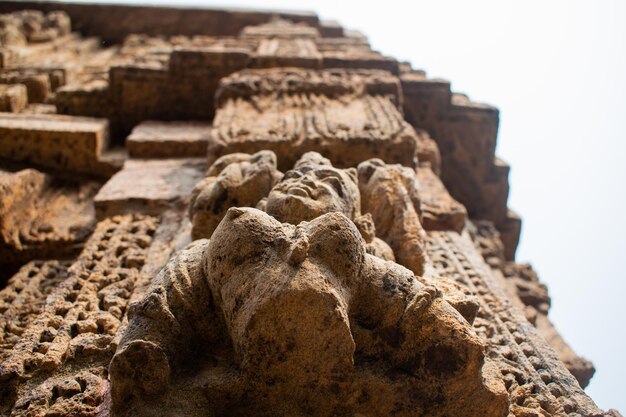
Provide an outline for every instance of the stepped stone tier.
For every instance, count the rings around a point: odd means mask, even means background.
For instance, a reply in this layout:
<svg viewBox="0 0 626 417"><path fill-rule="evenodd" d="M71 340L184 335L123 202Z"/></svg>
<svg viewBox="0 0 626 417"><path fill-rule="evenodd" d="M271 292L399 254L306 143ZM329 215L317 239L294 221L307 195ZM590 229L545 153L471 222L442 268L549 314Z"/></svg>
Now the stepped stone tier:
<svg viewBox="0 0 626 417"><path fill-rule="evenodd" d="M507 207L509 166L495 155L499 110L450 91L450 84L371 49L365 36L309 13L6 1L0 3L0 394L0 416L317 416L618 417L617 410L601 411L583 390L595 372L592 364L571 350L547 317L552 299L531 266L514 261L522 220Z"/></svg>

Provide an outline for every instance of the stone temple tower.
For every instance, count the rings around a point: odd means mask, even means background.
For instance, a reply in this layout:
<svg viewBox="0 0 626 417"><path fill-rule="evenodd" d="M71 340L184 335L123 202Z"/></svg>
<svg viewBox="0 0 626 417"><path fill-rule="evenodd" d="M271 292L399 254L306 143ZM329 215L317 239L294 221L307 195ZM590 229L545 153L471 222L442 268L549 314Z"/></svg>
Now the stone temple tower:
<svg viewBox="0 0 626 417"><path fill-rule="evenodd" d="M551 298L530 265L514 261L521 228L521 217L507 208L509 166L495 155L499 110L450 91L449 81L429 78L426 73L371 49L364 35L306 13L6 1L0 4L0 387L0 416L451 416L460 417L621 416L616 410L601 411L583 391L595 371L592 364L572 351L547 319Z"/></svg>

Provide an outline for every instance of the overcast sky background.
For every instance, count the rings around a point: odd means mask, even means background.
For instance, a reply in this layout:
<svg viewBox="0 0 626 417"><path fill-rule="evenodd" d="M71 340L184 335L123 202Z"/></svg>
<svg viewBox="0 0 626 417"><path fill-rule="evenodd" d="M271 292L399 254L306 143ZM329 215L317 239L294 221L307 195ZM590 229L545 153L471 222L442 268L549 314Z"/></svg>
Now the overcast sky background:
<svg viewBox="0 0 626 417"><path fill-rule="evenodd" d="M330 0L305 1L269 0L205 1L187 0L184 4L216 6L314 10L323 18L338 20L344 27L360 30L368 36L373 48L426 70L429 76L451 80L453 90L466 93L474 100L495 105L501 110L497 154L512 165L509 205L525 220L517 260L531 262L549 287L553 302L550 317L576 352L594 361L597 371L587 391L602 408L616 408L626 413L626 390L622 379L626 376L626 316L625 281L626 219L625 207L626 150L626 0L545 0L541 1L485 0L380 1L374 2ZM172 4L173 1L135 1L135 3Z"/></svg>

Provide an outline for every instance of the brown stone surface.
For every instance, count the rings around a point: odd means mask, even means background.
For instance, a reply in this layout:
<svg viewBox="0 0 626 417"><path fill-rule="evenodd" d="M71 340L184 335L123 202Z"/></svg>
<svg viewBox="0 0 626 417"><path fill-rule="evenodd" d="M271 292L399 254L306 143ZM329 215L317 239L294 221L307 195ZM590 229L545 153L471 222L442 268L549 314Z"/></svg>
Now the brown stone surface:
<svg viewBox="0 0 626 417"><path fill-rule="evenodd" d="M119 138L127 135L135 125L147 120L209 120L214 113L213 96L220 78L246 66L255 44L246 41L236 42L229 38L195 37L174 37L167 39L142 35L132 35L127 37L122 45L103 50L80 55L73 79L55 93L54 101L60 113L110 118L112 133Z"/></svg>
<svg viewBox="0 0 626 417"><path fill-rule="evenodd" d="M426 258L423 241L425 233L421 223L421 203L418 184L414 170L400 165L388 165L378 158L360 163L358 169L359 186L361 194L364 211L371 213L378 235L390 245L398 262L408 268L420 277L424 274Z"/></svg>
<svg viewBox="0 0 626 417"><path fill-rule="evenodd" d="M77 182L56 178L32 169L27 169L16 172L0 171L0 266L18 265L32 259L68 256L80 249L82 243L93 230L95 223L95 214L93 204L93 198L100 184L95 182Z"/></svg>
<svg viewBox="0 0 626 417"><path fill-rule="evenodd" d="M535 324L539 332L556 351L560 359L574 376L582 387L586 387L589 383L595 372L595 368L591 362L575 353L554 327L550 320L544 314L538 314Z"/></svg>
<svg viewBox="0 0 626 417"><path fill-rule="evenodd" d="M268 22L243 28L240 34L242 38L252 38L265 39L269 38L286 39L302 38L307 39L313 39L320 36L319 30L303 22L299 23L295 23L288 20L277 18L275 18Z"/></svg>
<svg viewBox="0 0 626 417"><path fill-rule="evenodd" d="M151 158L204 157L207 152L210 124L197 122L171 122L147 121L136 126L126 140L126 147L131 158Z"/></svg>
<svg viewBox="0 0 626 417"><path fill-rule="evenodd" d="M452 196L464 205L472 218L485 219L494 222L498 229L506 232L507 260L513 260L520 233L519 222L512 224L507 209L509 166L495 156L496 139L499 121L499 114L497 109L491 106L472 102L466 95L451 93L449 81L427 78L423 71L415 71L410 68L400 75L404 97L404 111L407 121L416 128L426 129L438 144L442 162L442 179Z"/></svg>
<svg viewBox="0 0 626 417"><path fill-rule="evenodd" d="M506 261L505 248L498 231L491 221L474 221L468 223L468 230L476 247L484 259L493 270L498 270L506 280L506 284L512 298L512 302L517 304L519 308L523 310L526 317L557 353L559 358L583 388L587 386L595 371L592 363L576 354L558 333L547 316L551 304L551 300L546 286L542 283L530 264L522 264Z"/></svg>
<svg viewBox="0 0 626 417"><path fill-rule="evenodd" d="M356 227L342 213L328 214L298 226L282 224L257 209L231 209L210 241L199 241L168 264L141 303L133 307L128 328L110 367L113 411L120 415L151 415L157 410L198 416L209 406L218 413L266 415L314 412L317 416L343 413L374 412L378 415L413 415L427 410L430 415L504 415L507 405L503 384L483 379L492 369L484 364L483 347L465 320L442 297L438 289L420 284L407 269L366 254ZM200 390L205 400L193 403L180 400ZM184 360L193 350L204 352L192 364ZM398 341L389 343L387 332L396 332ZM418 389L419 397L408 394ZM272 248L266 242L278 242Z"/></svg>
<svg viewBox="0 0 626 417"><path fill-rule="evenodd" d="M45 304L47 296L54 292L57 286L67 278L67 270L70 264L68 261L55 261L31 261L9 280L6 287L0 291L0 312L2 316L0 320L0 361L3 361L5 357L19 340L32 321L38 316Z"/></svg>
<svg viewBox="0 0 626 417"><path fill-rule="evenodd" d="M143 33L154 36L190 35L231 36L237 35L246 26L262 24L267 22L275 16L297 22L305 22L316 27L319 22L317 15L311 12L295 11L275 11L203 8L164 7L112 4L100 5L80 3L49 3L29 1L6 1L0 3L0 12L6 13L26 9L34 9L46 12L61 10L68 14L76 27L80 27L85 36L97 36L108 42L120 42L130 33ZM113 26L111 22L118 23Z"/></svg>
<svg viewBox="0 0 626 417"><path fill-rule="evenodd" d="M288 67L319 68L322 66L322 56L317 50L315 43L309 39L265 39L260 41L251 66L255 68Z"/></svg>
<svg viewBox="0 0 626 417"><path fill-rule="evenodd" d="M465 225L467 214L465 207L453 198L450 195L443 184L430 167L419 167L417 170L417 177L421 198L421 205L422 221L423 225L426 230L452 230L457 232L461 232Z"/></svg>
<svg viewBox="0 0 626 417"><path fill-rule="evenodd" d="M25 70L0 70L0 84L10 85L15 84L23 84L26 88L28 102L35 103L41 103L45 101L50 94L51 90L50 80L47 74L29 69Z"/></svg>
<svg viewBox="0 0 626 417"><path fill-rule="evenodd" d="M174 159L140 160L130 159L125 162L123 169L114 175L99 191L94 200L97 216L100 220L116 214L135 212L158 214L169 208L176 206L184 206L188 200L194 185L201 179L206 167L206 160L199 158L185 158L181 159Z"/></svg>
<svg viewBox="0 0 626 417"><path fill-rule="evenodd" d="M0 45L5 47L15 45L23 45L27 43L37 43L49 41L57 37L70 33L71 25L69 16L65 12L56 11L45 14L40 11L34 10L23 10L23 11L0 15L0 21L2 24L2 29L0 29Z"/></svg>
<svg viewBox="0 0 626 417"><path fill-rule="evenodd" d="M497 271L491 270L474 249L474 244L467 234L460 235L453 232L429 232L427 242L427 251L432 258L435 273L452 278L461 285L471 290L480 300L480 309L474 325L476 330L488 347L490 357L494 358L503 377L511 400L509 412L511 416L544 415L583 415L587 416L602 415L590 398L585 395L576 380L557 357L554 351L539 333L526 319L523 312L508 298L505 278Z"/></svg>
<svg viewBox="0 0 626 417"><path fill-rule="evenodd" d="M57 115L26 115L7 113L0 113L0 158L5 158L10 160L34 164L60 171L97 175L101 175L102 169L99 159L102 152L108 145L108 125L107 120Z"/></svg>
<svg viewBox="0 0 626 417"><path fill-rule="evenodd" d="M20 112L25 108L28 102L27 91L26 86L22 84L0 84L0 112L11 112L15 113Z"/></svg>
<svg viewBox="0 0 626 417"><path fill-rule="evenodd" d="M415 164L417 136L414 130L404 122L395 105L398 92L398 84L387 74L378 72L333 70L319 72L293 69L274 70L250 70L233 75L222 81L217 97L220 106L213 123L214 128L209 143L209 156L210 162L227 153L240 152L252 153L262 149L272 150L277 154L280 168L290 167L303 152L315 150L327 157L336 165L343 167L352 166L372 157L380 157L386 161L402 163L410 166Z"/></svg>
<svg viewBox="0 0 626 417"><path fill-rule="evenodd" d="M146 260L146 254L157 226L155 218L132 216L114 218L100 223L84 250L67 272L68 276L49 296L39 314L30 318L30 323L22 333L19 340L0 365L0 378L3 382L0 396L3 413L11 409L11 415L20 416L54 413L66 416L97 412L104 400L107 385L106 368L115 347L114 338L122 322L133 287Z"/></svg>
<svg viewBox="0 0 626 417"><path fill-rule="evenodd" d="M261 151L253 155L245 154L229 154L218 159L209 169L206 177L195 185L192 194L189 213L193 226L192 235L194 239L210 238L216 228L230 207L255 207L262 199L267 197L272 189L282 177L282 173L276 169L276 155L270 151Z"/></svg>
<svg viewBox="0 0 626 417"><path fill-rule="evenodd" d="M142 297L154 275L164 264L173 251L187 243L189 230L179 213L167 212L160 219L139 215L116 216L101 222L81 254L71 265L48 262L30 264L18 274L0 296L6 309L2 324L8 323L6 341L13 344L12 349L1 350L0 359L0 402L2 415L22 416L41 415L54 415L65 416L109 414L109 398L108 365L127 321L126 315L129 303Z"/></svg>
<svg viewBox="0 0 626 417"><path fill-rule="evenodd" d="M447 81L426 78L426 73L371 49L365 35L306 13L0 1L0 68L0 211L0 416L296 416L375 416L618 417L617 411L602 412L582 390L594 373L593 364L574 353L547 318L552 299L531 266L514 262L522 219L507 207L509 166L495 155L499 111L451 91Z"/></svg>

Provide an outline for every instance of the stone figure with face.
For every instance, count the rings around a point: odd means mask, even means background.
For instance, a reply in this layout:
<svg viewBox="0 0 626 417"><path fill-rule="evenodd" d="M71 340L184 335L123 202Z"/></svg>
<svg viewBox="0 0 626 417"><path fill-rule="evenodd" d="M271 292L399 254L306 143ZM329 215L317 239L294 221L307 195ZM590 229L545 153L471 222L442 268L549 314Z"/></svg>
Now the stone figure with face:
<svg viewBox="0 0 626 417"><path fill-rule="evenodd" d="M368 252L386 260L396 260L393 251L383 240L376 237L374 222L369 214L361 215L361 198L358 185L357 172L355 168L343 169L335 168L329 160L316 152L307 152L297 162L272 189L268 197L257 206L280 221L296 225L304 221L309 221L328 213L341 213L354 222L363 237Z"/></svg>
<svg viewBox="0 0 626 417"><path fill-rule="evenodd" d="M340 169L333 167L329 160L314 152L310 152L303 155L291 170L286 173L279 183L274 186L270 192L265 205L265 211L281 222L297 224L303 221L310 221L326 213L339 212L351 219L357 218L360 214L360 195L357 183L357 169Z"/></svg>

